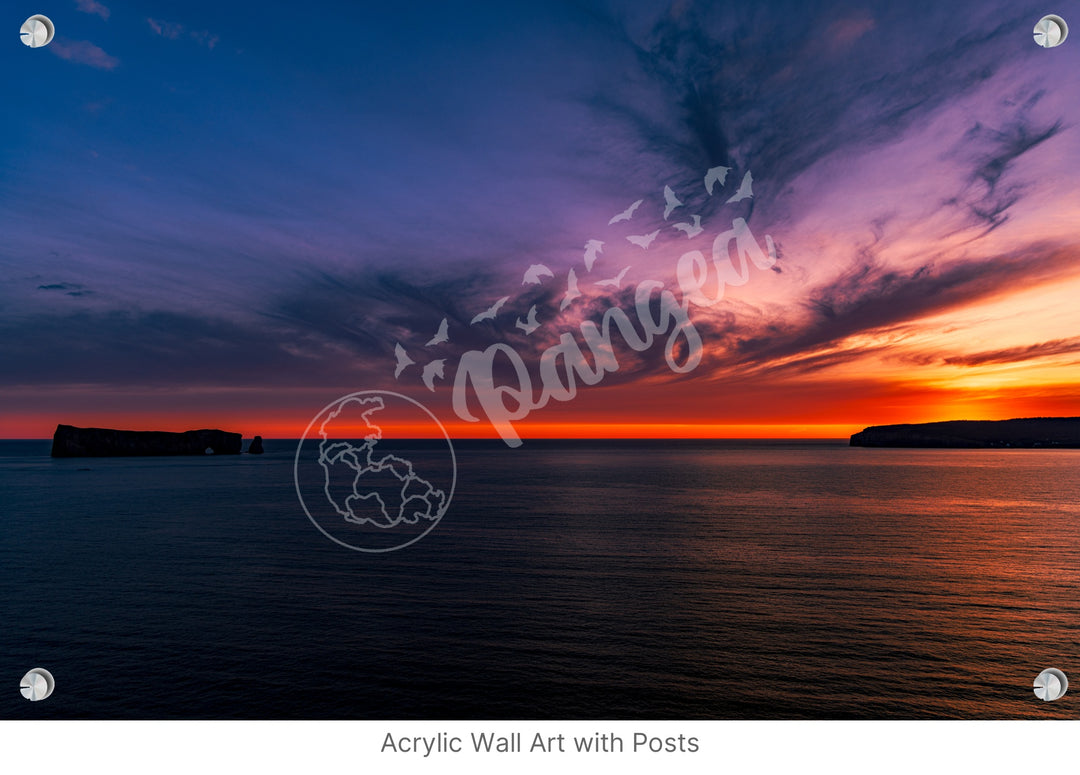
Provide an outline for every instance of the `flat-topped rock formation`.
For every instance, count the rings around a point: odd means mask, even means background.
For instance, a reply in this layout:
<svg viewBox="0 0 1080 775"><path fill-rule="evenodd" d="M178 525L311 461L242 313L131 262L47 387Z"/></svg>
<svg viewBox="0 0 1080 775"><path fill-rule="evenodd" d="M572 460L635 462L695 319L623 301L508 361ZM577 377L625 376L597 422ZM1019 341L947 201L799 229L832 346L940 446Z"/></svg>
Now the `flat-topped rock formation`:
<svg viewBox="0 0 1080 775"><path fill-rule="evenodd" d="M872 426L851 436L849 445L865 447L952 448L1080 448L1080 417L1065 418L1032 418L997 421L952 421L915 424Z"/></svg>
<svg viewBox="0 0 1080 775"><path fill-rule="evenodd" d="M135 431L95 428L80 428L67 425L58 425L54 435L51 456L56 457L166 456L220 454L241 454L241 433L231 433L215 429L192 430L180 433L152 431Z"/></svg>

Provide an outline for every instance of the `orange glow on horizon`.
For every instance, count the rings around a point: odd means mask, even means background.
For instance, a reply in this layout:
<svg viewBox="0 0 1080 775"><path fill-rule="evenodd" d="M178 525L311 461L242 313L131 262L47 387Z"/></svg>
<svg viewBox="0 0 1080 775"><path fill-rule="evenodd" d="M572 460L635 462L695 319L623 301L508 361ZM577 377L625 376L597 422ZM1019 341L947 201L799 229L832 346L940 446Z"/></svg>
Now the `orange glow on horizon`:
<svg viewBox="0 0 1080 775"><path fill-rule="evenodd" d="M771 423L740 423L544 422L524 422L514 426L525 442L531 439L808 439L845 439L871 425L879 425L964 419L1010 419L1016 417L1050 416L1045 412L1006 412L991 416L959 412L932 415L929 419L896 420L852 423L835 422ZM179 432L202 428L218 428L231 432L240 432L246 440L257 434L266 439L298 439L306 427L288 420L211 423L170 418L133 420L113 417L113 421L100 421L72 423L80 427L100 427L139 431L149 430ZM478 439L498 440L498 436L488 424L466 422L443 422L451 440ZM380 427L391 437L424 439L438 437L432 426L379 422ZM55 423L44 432L42 423L32 423L20 434L17 426L3 435L9 439L51 439ZM366 427L338 427L338 436L362 436Z"/></svg>
<svg viewBox="0 0 1080 775"><path fill-rule="evenodd" d="M515 426L524 440L536 439L844 439L863 429L864 425L838 424L718 424L650 423L607 423L531 422ZM117 418L117 422L89 422L76 425L80 427L103 427L137 431L162 431L179 432L207 427L219 427L223 430L242 433L245 439L256 435L247 428L259 428L258 434L265 439L297 439L306 430L302 425L285 422L256 422L209 424L204 422L160 421L147 420L136 422ZM451 439L499 439L490 426L480 423L445 422L444 426ZM379 422L380 427L389 435L399 438L437 438L432 426ZM21 435L4 435L12 439L47 439L52 437L52 428L45 434L36 428ZM336 437L361 436L367 429L360 426L338 426Z"/></svg>

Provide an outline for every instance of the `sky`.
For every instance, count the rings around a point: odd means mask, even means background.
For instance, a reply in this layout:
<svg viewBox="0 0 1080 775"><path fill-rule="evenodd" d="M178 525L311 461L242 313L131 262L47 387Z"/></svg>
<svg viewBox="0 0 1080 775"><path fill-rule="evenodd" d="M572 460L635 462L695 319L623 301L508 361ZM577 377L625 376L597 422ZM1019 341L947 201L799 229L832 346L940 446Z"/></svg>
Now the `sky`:
<svg viewBox="0 0 1080 775"><path fill-rule="evenodd" d="M499 437L467 384L455 386L462 357L501 343L516 354L539 394L544 353L615 308L636 322L659 308L662 288L684 300L676 268L688 251L732 261L721 236L742 218L772 266L754 266L713 305L684 305L702 344L697 367L680 374L667 363L667 332L641 353L614 336L611 353L619 367L513 422L521 438L572 436L843 437L871 424L1080 414L1080 186L1080 37L1051 50L1034 45L1031 28L1047 11L1080 21L1080 1L1049 7L1027 2L800 2L285 3L37 0L6 4L9 36L0 51L6 113L0 140L0 438L47 438L58 424L165 430L216 427L269 437L297 437L324 406L351 391L390 390L422 402L455 437ZM51 17L57 38L43 49L21 46L16 28L34 12ZM489 389L509 412L522 408L499 387L521 383L502 356ZM721 165L731 172L708 193L704 173ZM583 257L588 240L604 242L591 270ZM730 202L749 172L754 196ZM643 309L634 295L651 281L656 293ZM536 263L552 271L527 284L524 271ZM572 269L581 295L563 307ZM664 218L666 186L682 204ZM397 346L413 361L395 378ZM522 326L534 305L540 326L529 334ZM659 231L646 249L625 239ZM505 297L493 320L471 321ZM445 318L449 340L428 346ZM640 198L632 219L608 223Z"/></svg>

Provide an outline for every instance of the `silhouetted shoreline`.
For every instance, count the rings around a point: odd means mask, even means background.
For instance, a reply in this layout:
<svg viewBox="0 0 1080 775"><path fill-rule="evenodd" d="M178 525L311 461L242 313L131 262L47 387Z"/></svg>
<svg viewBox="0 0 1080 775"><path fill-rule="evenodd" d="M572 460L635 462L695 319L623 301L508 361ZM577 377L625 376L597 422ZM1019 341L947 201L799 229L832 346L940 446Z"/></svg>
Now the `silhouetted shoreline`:
<svg viewBox="0 0 1080 775"><path fill-rule="evenodd" d="M1028 418L997 421L951 421L915 424L872 426L851 436L850 446L873 447L942 448L1080 448L1080 417L1064 418Z"/></svg>

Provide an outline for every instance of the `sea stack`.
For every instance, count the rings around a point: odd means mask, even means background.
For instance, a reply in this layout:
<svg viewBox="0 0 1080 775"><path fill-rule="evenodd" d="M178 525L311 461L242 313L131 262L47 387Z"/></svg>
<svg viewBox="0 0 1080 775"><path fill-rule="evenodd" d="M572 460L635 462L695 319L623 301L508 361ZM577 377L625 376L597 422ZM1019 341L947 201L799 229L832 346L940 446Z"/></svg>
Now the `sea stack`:
<svg viewBox="0 0 1080 775"><path fill-rule="evenodd" d="M80 428L67 425L58 425L54 434L51 456L57 457L172 456L213 454L217 455L240 454L242 450L242 438L240 433L231 433L216 429L193 430L180 433L152 431L134 431L96 428Z"/></svg>
<svg viewBox="0 0 1080 775"><path fill-rule="evenodd" d="M264 452L262 437L258 435L256 435L249 446L248 454L263 454Z"/></svg>

